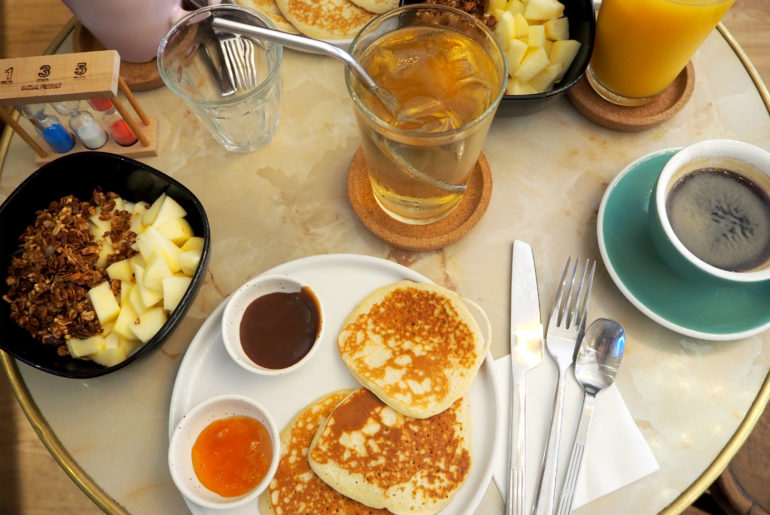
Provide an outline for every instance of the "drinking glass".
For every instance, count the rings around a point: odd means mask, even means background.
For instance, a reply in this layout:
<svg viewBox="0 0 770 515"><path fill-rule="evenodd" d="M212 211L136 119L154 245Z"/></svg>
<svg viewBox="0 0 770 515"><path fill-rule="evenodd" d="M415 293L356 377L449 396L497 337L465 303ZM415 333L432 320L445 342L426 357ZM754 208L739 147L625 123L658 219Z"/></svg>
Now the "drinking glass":
<svg viewBox="0 0 770 515"><path fill-rule="evenodd" d="M598 15L594 48L587 72L587 79L595 91L601 96L612 103L629 106L642 105L651 102L673 82L735 0L603 0Z"/></svg>
<svg viewBox="0 0 770 515"><path fill-rule="evenodd" d="M215 5L198 9L173 25L158 47L158 68L166 86L185 101L199 120L219 143L229 151L251 152L267 144L272 138L279 120L279 106L281 87L279 71L282 55L282 46L271 42L225 33L215 33L211 25L212 17L223 17L235 21L275 29L274 23L256 10L234 5ZM224 46L228 39L242 38L253 50L252 68L244 69L242 73L254 73L254 87L237 86L228 77ZM236 66L240 60L229 59L230 66Z"/></svg>
<svg viewBox="0 0 770 515"><path fill-rule="evenodd" d="M448 216L461 200L505 88L507 68L503 52L485 26L473 16L449 7L423 4L402 7L375 18L366 25L353 40L349 51L364 67L379 86L394 93L398 101L396 112L392 113L346 69L346 83L352 100L374 198L388 215L404 223L416 225L432 223Z"/></svg>

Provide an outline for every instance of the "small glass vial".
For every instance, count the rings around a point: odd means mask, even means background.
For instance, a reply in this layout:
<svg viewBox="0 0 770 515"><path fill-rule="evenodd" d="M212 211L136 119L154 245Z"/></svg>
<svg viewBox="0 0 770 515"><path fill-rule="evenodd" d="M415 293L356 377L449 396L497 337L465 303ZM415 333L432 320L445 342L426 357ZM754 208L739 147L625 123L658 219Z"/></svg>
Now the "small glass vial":
<svg viewBox="0 0 770 515"><path fill-rule="evenodd" d="M104 129L100 126L89 112L79 111L69 119L69 125L70 127L86 148L91 150L95 150L104 146L107 141L107 135Z"/></svg>
<svg viewBox="0 0 770 515"><path fill-rule="evenodd" d="M88 103L93 109L97 111L102 112L108 111L113 108L112 102L107 98L96 98L92 99L88 99Z"/></svg>
<svg viewBox="0 0 770 515"><path fill-rule="evenodd" d="M123 118L112 108L104 113L102 120L103 124L107 127L114 140L119 144L123 146L130 146L137 142L138 139L136 135Z"/></svg>
<svg viewBox="0 0 770 515"><path fill-rule="evenodd" d="M44 109L45 111L45 104L27 104L19 108L23 116L29 120L35 125L45 116Z"/></svg>
<svg viewBox="0 0 770 515"><path fill-rule="evenodd" d="M56 117L51 115L42 115L42 117L38 118L35 126L38 131L46 142L50 145L53 150L58 153L66 153L74 147L75 143L75 139L72 135L65 127L61 125Z"/></svg>

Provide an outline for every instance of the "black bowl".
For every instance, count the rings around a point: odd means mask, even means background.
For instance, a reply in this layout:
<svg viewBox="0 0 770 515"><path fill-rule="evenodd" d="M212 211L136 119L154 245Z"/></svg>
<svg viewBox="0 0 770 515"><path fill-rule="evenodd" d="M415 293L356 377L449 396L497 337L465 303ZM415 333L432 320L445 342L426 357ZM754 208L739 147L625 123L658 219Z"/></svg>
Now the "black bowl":
<svg viewBox="0 0 770 515"><path fill-rule="evenodd" d="M154 168L124 156L100 152L81 152L63 156L41 167L16 188L0 207L0 278L0 297L9 291L5 280L12 255L19 246L19 237L34 221L36 211L47 208L50 202L71 194L82 200L90 199L95 188L100 187L104 192L113 191L126 200L151 202L164 192L176 200L187 212L187 219L196 235L205 239L200 263L184 296L167 321L153 338L122 362L111 367L105 367L92 361L57 355L56 348L41 344L10 318L10 308L7 302L0 300L0 348L14 357L40 370L64 377L83 378L100 376L122 368L148 354L166 339L185 314L203 280L210 250L210 229L207 217L202 205L192 192L179 182Z"/></svg>
<svg viewBox="0 0 770 515"><path fill-rule="evenodd" d="M526 95L504 95L497 110L496 115L505 116L520 116L532 114L546 108L562 96L579 81L588 66L594 43L596 22L592 0L560 0L565 6L564 16L568 17L570 39L578 40L581 44L580 49L560 82L552 89L542 93ZM421 3L425 0L401 0L399 5L408 5Z"/></svg>

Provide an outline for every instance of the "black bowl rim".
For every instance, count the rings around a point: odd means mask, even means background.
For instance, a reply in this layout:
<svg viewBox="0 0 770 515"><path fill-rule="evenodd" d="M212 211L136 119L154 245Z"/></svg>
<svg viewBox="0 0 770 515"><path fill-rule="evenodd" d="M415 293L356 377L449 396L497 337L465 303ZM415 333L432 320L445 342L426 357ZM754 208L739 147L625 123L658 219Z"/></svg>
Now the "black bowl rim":
<svg viewBox="0 0 770 515"><path fill-rule="evenodd" d="M203 205L194 193L178 180L151 166L126 156L107 152L87 151L64 155L44 164L21 182L0 205L0 220L5 211L32 181L37 178L76 156L81 160L84 155L93 155L146 171L166 181L169 185L179 189L189 196L189 201L193 204L201 219L204 242L200 262L192 278L190 285L177 306L157 333L138 350L121 362L110 367L102 367L87 371L73 371L42 365L8 348L0 337L0 349L17 359L39 370L62 377L81 379L97 377L108 374L123 368L148 354L159 346L170 334L188 310L203 281L209 261L211 241L210 224ZM0 277L5 278L7 272L1 269Z"/></svg>

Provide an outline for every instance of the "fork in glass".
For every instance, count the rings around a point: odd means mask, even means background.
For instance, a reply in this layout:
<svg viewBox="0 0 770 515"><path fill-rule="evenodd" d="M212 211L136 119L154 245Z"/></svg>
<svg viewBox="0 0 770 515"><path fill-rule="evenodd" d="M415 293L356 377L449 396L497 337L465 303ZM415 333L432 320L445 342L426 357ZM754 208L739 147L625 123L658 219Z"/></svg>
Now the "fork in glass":
<svg viewBox="0 0 770 515"><path fill-rule="evenodd" d="M585 327L590 294L596 263L587 258L581 272L578 276L579 259L575 260L574 266L570 270L571 258L568 258L559 284L553 309L550 317L546 335L546 348L556 363L559 371L551 425L541 467L540 477L533 510L535 514L550 514L555 512L555 487L557 471L566 374L573 361L576 347L582 337Z"/></svg>
<svg viewBox="0 0 770 515"><path fill-rule="evenodd" d="M257 72L255 64L255 59L254 42L239 35L227 35L221 34L219 40L224 58L223 60L231 83L238 89L249 89L257 86Z"/></svg>

